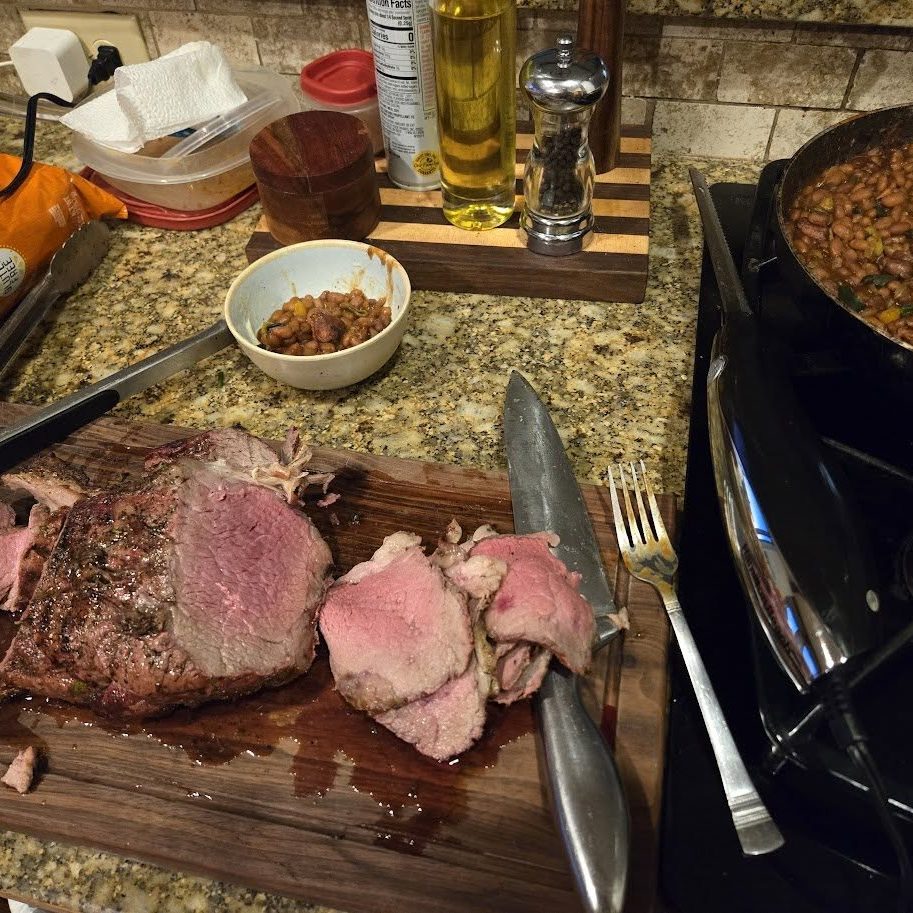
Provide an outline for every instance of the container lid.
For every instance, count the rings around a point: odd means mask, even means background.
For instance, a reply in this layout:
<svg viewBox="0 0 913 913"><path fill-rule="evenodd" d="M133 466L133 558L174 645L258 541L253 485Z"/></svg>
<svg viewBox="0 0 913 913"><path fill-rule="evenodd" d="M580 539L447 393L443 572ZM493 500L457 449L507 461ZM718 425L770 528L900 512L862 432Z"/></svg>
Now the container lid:
<svg viewBox="0 0 913 913"><path fill-rule="evenodd" d="M605 62L595 52L574 48L574 38L569 34L563 34L557 38L556 46L536 53L526 60L520 72L520 83L529 99L540 108L559 113L568 113L594 106L602 97L608 87L609 75Z"/></svg>
<svg viewBox="0 0 913 913"><path fill-rule="evenodd" d="M338 111L320 110L292 114L271 123L254 136L250 144L250 162L258 183L277 190L306 196L338 190L351 184L368 173L375 175L373 146L366 126L358 117Z"/></svg>
<svg viewBox="0 0 913 913"><path fill-rule="evenodd" d="M377 96L373 55L369 52L361 49L345 49L330 53L304 66L300 75L300 86L305 93L318 102L344 106L357 105Z"/></svg>
<svg viewBox="0 0 913 913"><path fill-rule="evenodd" d="M242 107L247 110L258 101L262 103L255 115L235 122L235 130L223 131L203 147L186 155L167 157L122 152L101 145L78 133L72 133L72 147L76 158L100 174L116 180L153 185L182 185L204 180L245 165L249 159L248 147L251 139L263 126L284 115L300 109L300 104L286 78L264 70L241 70L234 73L249 102Z"/></svg>

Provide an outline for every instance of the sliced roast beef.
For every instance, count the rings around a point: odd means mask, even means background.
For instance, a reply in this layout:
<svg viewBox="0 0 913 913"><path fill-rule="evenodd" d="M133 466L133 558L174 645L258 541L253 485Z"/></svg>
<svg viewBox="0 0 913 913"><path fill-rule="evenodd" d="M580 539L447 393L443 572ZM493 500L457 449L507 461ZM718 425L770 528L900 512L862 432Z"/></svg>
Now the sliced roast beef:
<svg viewBox="0 0 913 913"><path fill-rule="evenodd" d="M306 516L288 505L274 490L251 480L252 469L278 460L267 446L240 441L238 432L216 432L166 448L150 460L152 472L144 483L77 500L67 512L11 646L0 666L0 678L8 685L37 694L87 704L108 715L136 717L161 713L176 705L194 705L213 698L233 696L298 675L310 667L316 642L316 614L323 597L331 558L328 548Z"/></svg>
<svg viewBox="0 0 913 913"><path fill-rule="evenodd" d="M52 512L41 503L35 503L31 509L27 528L28 540L21 555L9 593L3 608L16 614L21 613L26 607L33 594L43 572L45 564L56 543L69 508L61 508Z"/></svg>
<svg viewBox="0 0 913 913"><path fill-rule="evenodd" d="M378 715L374 718L400 738L412 744L422 753L440 761L448 759L464 752L481 736L486 718L486 702L489 686L488 678L480 669L473 657L465 672L447 682L433 693L399 708Z"/></svg>
<svg viewBox="0 0 913 913"><path fill-rule="evenodd" d="M589 667L595 627L592 609L579 592L579 575L570 573L564 564L552 554L549 546L555 539L549 534L541 533L523 536L511 535L487 537L473 545L470 555L501 559L507 566L507 573L497 593L485 613L484 620L489 636L495 641L512 643L525 641L541 645L557 655L563 664L580 675Z"/></svg>
<svg viewBox="0 0 913 913"><path fill-rule="evenodd" d="M542 683L554 651L573 671L582 672L588 667L594 629L592 610L577 590L579 581L550 551L553 535L499 536L489 527L481 527L465 542L459 525L453 521L430 559L425 556L418 537L401 531L387 538L371 560L355 567L331 588L320 620L338 689L352 705L370 711L376 720L425 754L441 761L467 749L482 733L488 697L505 704L531 696ZM451 647L459 644L458 662ZM448 593L459 597L449 603Z"/></svg>
<svg viewBox="0 0 913 913"><path fill-rule="evenodd" d="M232 468L250 473L255 467L266 467L278 461L276 452L265 442L239 429L227 428L180 440L164 445L150 452L145 459L145 468L150 470L163 465L172 465L187 459L209 463L222 462Z"/></svg>
<svg viewBox="0 0 913 913"><path fill-rule="evenodd" d="M5 600L11 589L18 579L19 567L23 556L30 544L32 537L31 531L26 527L18 527L0 533L0 600Z"/></svg>
<svg viewBox="0 0 913 913"><path fill-rule="evenodd" d="M355 566L331 587L321 614L320 627L329 649L331 666L338 690L354 707L374 713L395 709L432 693L466 670L472 650L472 637L465 595L446 580L440 569L432 564L422 550L419 538L404 532L387 537L372 559Z"/></svg>
<svg viewBox="0 0 913 913"><path fill-rule="evenodd" d="M25 491L52 512L64 507L70 507L79 499L94 491L83 471L68 464L52 453L45 452L33 457L19 465L16 469L0 476L0 480L6 486L12 489Z"/></svg>

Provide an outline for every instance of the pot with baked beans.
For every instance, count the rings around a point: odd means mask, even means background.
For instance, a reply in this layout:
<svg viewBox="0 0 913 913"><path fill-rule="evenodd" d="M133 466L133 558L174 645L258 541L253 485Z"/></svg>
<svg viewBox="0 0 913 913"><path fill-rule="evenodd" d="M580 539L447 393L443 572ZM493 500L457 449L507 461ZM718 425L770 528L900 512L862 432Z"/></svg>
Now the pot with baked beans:
<svg viewBox="0 0 913 913"><path fill-rule="evenodd" d="M777 198L778 223L788 251L805 274L854 320L843 323L868 353L873 351L866 343L876 346L873 354L904 362L904 369L913 377L913 106L902 106L861 115L830 128L806 143L787 165Z"/></svg>

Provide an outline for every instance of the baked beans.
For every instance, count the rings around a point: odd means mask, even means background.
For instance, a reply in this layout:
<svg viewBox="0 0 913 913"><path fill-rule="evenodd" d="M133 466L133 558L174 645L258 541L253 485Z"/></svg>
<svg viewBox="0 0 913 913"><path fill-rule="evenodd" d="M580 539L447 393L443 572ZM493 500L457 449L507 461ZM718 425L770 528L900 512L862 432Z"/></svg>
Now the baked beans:
<svg viewBox="0 0 913 913"><path fill-rule="evenodd" d="M830 293L861 317L893 336L913 345L913 142L899 147L877 147L846 161L828 168L800 190L787 216L787 231L791 242L806 267Z"/></svg>
<svg viewBox="0 0 913 913"><path fill-rule="evenodd" d="M391 310L386 304L385 298L368 298L359 288L347 293L324 291L316 298L310 295L290 298L279 310L274 311L257 332L257 339L262 347L276 353L305 356L330 353L350 348L365 342L386 328L391 323Z"/></svg>

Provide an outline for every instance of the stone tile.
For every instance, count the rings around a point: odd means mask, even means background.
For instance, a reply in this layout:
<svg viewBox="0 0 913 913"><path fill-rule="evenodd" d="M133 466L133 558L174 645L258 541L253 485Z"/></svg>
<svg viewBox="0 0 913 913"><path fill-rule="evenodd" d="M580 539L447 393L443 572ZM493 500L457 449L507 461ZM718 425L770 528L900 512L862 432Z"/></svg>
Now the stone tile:
<svg viewBox="0 0 913 913"><path fill-rule="evenodd" d="M287 15L296 16L302 14L302 4L300 0L249 0L196 0L196 7L197 11L230 14L261 15Z"/></svg>
<svg viewBox="0 0 913 913"><path fill-rule="evenodd" d="M150 59L155 59L160 55L157 43L155 37L154 30L150 16L148 12L139 13L137 17Z"/></svg>
<svg viewBox="0 0 913 913"><path fill-rule="evenodd" d="M663 27L663 20L661 16L653 15L637 14L626 12L625 16L624 29L625 35L661 35Z"/></svg>
<svg viewBox="0 0 913 913"><path fill-rule="evenodd" d="M696 39L630 37L626 40L623 70L623 83L625 95L700 100L715 100L723 49L723 43Z"/></svg>
<svg viewBox="0 0 913 913"><path fill-rule="evenodd" d="M801 145L823 130L852 116L853 112L826 110L804 110L783 108L778 113L767 158L774 159L791 157Z"/></svg>
<svg viewBox="0 0 913 913"><path fill-rule="evenodd" d="M623 124L629 124L644 125L649 123L655 103L650 99L634 97L622 97L621 118Z"/></svg>
<svg viewBox="0 0 913 913"><path fill-rule="evenodd" d="M791 42L796 25L790 23L780 23L770 22L757 25L738 20L709 20L687 17L672 17L664 20L662 31L663 37L676 38L698 38L708 40L734 40L764 42Z"/></svg>
<svg viewBox="0 0 913 913"><path fill-rule="evenodd" d="M855 109L872 110L883 106L907 103L911 101L911 86L913 86L913 54L887 50L869 50L864 52L848 98L848 106Z"/></svg>
<svg viewBox="0 0 913 913"><path fill-rule="evenodd" d="M720 101L754 104L767 104L823 108L839 108L842 103L856 59L856 52L847 48L773 43L759 43L727 42L720 77L718 95Z"/></svg>
<svg viewBox="0 0 913 913"><path fill-rule="evenodd" d="M909 50L913 45L913 32L905 29L871 27L866 29L856 28L849 26L826 24L816 25L797 25L795 33L795 41L799 44L826 45L860 48L878 48L898 50Z"/></svg>
<svg viewBox="0 0 913 913"><path fill-rule="evenodd" d="M775 113L773 108L736 105L726 105L661 100L656 103L653 125L653 149L656 154L668 153L692 155L723 159L732 158L762 159L767 148Z"/></svg>
<svg viewBox="0 0 913 913"><path fill-rule="evenodd" d="M8 47L24 34L25 30L17 9L0 6L0 58L8 59ZM10 69L4 66L3 70Z"/></svg>
<svg viewBox="0 0 913 913"><path fill-rule="evenodd" d="M262 17L254 19L254 30L257 40L263 65L287 73L298 73L304 64L331 51L342 48L370 46L366 21L364 35L360 29L360 8L309 3L305 2L304 18L286 19Z"/></svg>
<svg viewBox="0 0 913 913"><path fill-rule="evenodd" d="M16 96L25 96L24 90L13 67L2 67L0 70L0 93ZM0 60L8 59L5 53L0 55Z"/></svg>
<svg viewBox="0 0 913 913"><path fill-rule="evenodd" d="M250 18L236 15L220 15L200 13L162 12L153 11L150 15L155 39L159 53L164 54L190 41L207 40L220 46L233 63L241 65L258 65L260 60Z"/></svg>
<svg viewBox="0 0 913 913"><path fill-rule="evenodd" d="M24 9L31 8L43 10L77 10L81 12L86 12L112 10L139 14L145 11L192 11L194 7L194 0L92 0L88 2L84 0L24 0L16 5Z"/></svg>

